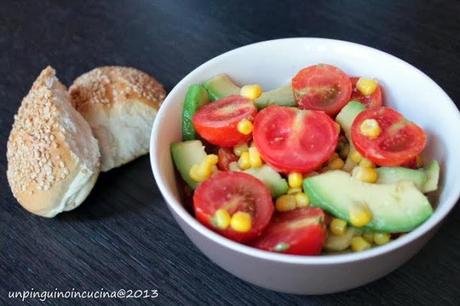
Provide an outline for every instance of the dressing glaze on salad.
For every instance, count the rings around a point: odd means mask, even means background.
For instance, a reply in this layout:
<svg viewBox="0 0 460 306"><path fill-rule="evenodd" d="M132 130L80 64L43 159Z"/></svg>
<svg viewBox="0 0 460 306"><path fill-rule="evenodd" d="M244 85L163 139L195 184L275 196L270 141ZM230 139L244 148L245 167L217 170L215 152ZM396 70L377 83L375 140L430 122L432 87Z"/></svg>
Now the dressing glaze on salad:
<svg viewBox="0 0 460 306"><path fill-rule="evenodd" d="M427 135L422 128L391 107L384 106L384 90L376 79L350 76L337 67L326 64L318 64L301 69L288 84L266 92L257 84L239 86L226 74L218 75L202 83L189 86L184 102L182 117L182 141L170 145L174 163L193 206L194 215L202 224L228 238L266 251L302 255L317 255L330 252L361 251L386 243L414 229L431 216L433 209L425 194L437 189L440 168L437 161L424 162L421 157L427 142Z"/></svg>

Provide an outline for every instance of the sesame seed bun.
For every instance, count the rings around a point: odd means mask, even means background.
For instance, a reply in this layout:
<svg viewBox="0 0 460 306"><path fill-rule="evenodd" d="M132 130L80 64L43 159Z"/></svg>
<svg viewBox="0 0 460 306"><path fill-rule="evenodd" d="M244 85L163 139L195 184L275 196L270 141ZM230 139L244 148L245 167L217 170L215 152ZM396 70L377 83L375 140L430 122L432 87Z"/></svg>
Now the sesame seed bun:
<svg viewBox="0 0 460 306"><path fill-rule="evenodd" d="M161 84L152 77L145 73L133 68L112 66L96 68L78 77L69 90L72 104L83 116L89 123L95 136L98 140L101 154L101 170L106 171L124 164L142 155L148 153L150 133L154 118L165 96L165 92Z"/></svg>
<svg viewBox="0 0 460 306"><path fill-rule="evenodd" d="M14 196L23 207L32 213L46 217L52 217L61 212L73 209L82 203L93 187L99 173L99 160L100 156L97 141L92 135L89 125L79 113L72 107L66 87L56 78L54 69L48 67L43 70L22 102L15 119L7 144L7 158L8 164L7 175L8 181Z"/></svg>

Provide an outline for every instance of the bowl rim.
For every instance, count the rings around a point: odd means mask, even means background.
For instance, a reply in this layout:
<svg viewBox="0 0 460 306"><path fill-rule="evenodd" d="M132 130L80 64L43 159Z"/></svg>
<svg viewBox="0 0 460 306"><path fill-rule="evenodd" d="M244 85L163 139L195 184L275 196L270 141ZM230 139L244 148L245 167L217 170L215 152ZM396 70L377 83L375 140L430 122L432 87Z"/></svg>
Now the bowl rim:
<svg viewBox="0 0 460 306"><path fill-rule="evenodd" d="M427 233L438 225L455 206L460 196L460 184L454 185L448 198L444 200L442 209L436 208L429 219L412 231L388 244L357 253L351 253L332 255L325 255L308 256L283 254L260 250L228 239L209 229L196 220L182 205L169 190L163 180L155 157L156 152L162 148L157 142L163 115L166 111L166 107L161 107L152 126L150 141L150 161L155 180L168 207L172 211L197 232L221 246L243 254L249 256L265 260L286 263L305 265L322 265L348 263L369 259L387 254L409 244ZM294 37L292 38L284 38L262 41L242 46L231 50L214 57L200 65L189 73L177 83L164 100L163 104L173 103L176 92L182 87L189 83L189 79L203 71L210 65L246 48L297 41L308 42L312 44L318 43L343 45L356 48L362 48L379 56L388 57L418 74L426 81L439 90L442 94L441 100L446 100L453 113L454 111L460 124L460 113L452 100L442 88L422 71L405 61L395 56L380 50L360 44L342 40L312 37Z"/></svg>

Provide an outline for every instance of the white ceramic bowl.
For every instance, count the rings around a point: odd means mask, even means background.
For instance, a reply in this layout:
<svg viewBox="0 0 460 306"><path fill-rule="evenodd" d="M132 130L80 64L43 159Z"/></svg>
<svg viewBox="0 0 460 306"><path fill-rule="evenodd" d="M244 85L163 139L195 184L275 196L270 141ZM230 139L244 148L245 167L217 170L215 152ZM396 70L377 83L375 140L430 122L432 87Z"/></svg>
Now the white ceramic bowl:
<svg viewBox="0 0 460 306"><path fill-rule="evenodd" d="M154 176L171 212L184 232L205 255L222 268L242 279L265 288L283 292L301 294L323 294L341 291L363 285L387 274L397 268L417 253L436 231L441 222L455 205L460 193L460 141L452 141L460 136L460 115L453 102L437 84L423 73L409 64L389 54L361 45L342 41L314 38L295 38L261 42L236 49L209 60L190 73L174 87L165 100L157 116L152 131L150 155ZM352 254L321 256L296 256L272 253L259 250L231 241L207 229L185 210L181 203L169 150L170 144L181 139L181 119L182 105L188 85L200 83L219 73L227 73L240 84L257 83L268 90L286 83L299 69L317 63L326 63L338 66L350 75L375 77L383 84L386 104L394 107L403 114L423 127L429 136L426 157L438 159L441 163L442 174L439 194L434 197L435 211L431 218L412 232L386 245L359 253Z"/></svg>

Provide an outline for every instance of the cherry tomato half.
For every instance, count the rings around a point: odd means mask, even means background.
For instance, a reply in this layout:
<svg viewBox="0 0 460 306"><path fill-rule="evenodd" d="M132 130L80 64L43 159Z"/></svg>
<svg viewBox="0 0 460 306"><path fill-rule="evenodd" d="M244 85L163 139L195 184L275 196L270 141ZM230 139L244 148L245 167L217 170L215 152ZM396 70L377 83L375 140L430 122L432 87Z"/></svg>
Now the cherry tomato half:
<svg viewBox="0 0 460 306"><path fill-rule="evenodd" d="M272 105L259 112L255 119L253 136L254 142L264 161L280 171L286 173L297 171L295 172L307 173L319 168L323 163L329 159L334 152L337 145L339 132L337 124L328 116L324 113L319 111L303 110L295 108Z"/></svg>
<svg viewBox="0 0 460 306"><path fill-rule="evenodd" d="M383 105L383 97L382 90L380 85L378 85L374 93L368 96L363 95L356 87L356 84L359 79L359 77L351 77L352 87L352 91L351 100L357 100L364 104L367 108L379 107Z"/></svg>
<svg viewBox="0 0 460 306"><path fill-rule="evenodd" d="M254 241L253 246L260 249L288 254L305 255L317 255L321 252L326 236L326 227L324 223L325 216L323 210L319 208L303 208L285 212L279 212L275 213L271 222L261 236Z"/></svg>
<svg viewBox="0 0 460 306"><path fill-rule="evenodd" d="M317 64L319 65L310 66L299 71L292 80L292 85L295 97L299 107L303 109L319 110L323 111L332 116L338 113L340 110L350 99L352 91L352 86L350 78L341 70L334 66L325 64Z"/></svg>
<svg viewBox="0 0 460 306"><path fill-rule="evenodd" d="M194 206L196 218L204 225L230 239L241 242L246 242L259 236L268 224L272 216L274 208L270 191L261 181L248 174L240 172L219 172L200 184L195 191L194 196ZM252 228L247 232L239 232L229 228L222 230L213 225L212 219L217 209L226 209L231 216L238 211L248 212L252 218Z"/></svg>
<svg viewBox="0 0 460 306"><path fill-rule="evenodd" d="M206 104L197 111L193 117L193 124L199 135L210 143L224 147L230 147L248 141L252 135L244 135L237 130L238 122L244 119L253 120L257 110L252 101L243 97L236 95L232 95L211 103Z"/></svg>
<svg viewBox="0 0 460 306"><path fill-rule="evenodd" d="M352 125L352 141L356 148L362 155L378 165L383 166L399 166L415 158L424 149L427 139L425 132L419 126L412 122L407 121L400 113L388 107L380 107L368 109L362 112L357 116ZM367 119L375 119L378 123L382 131L378 137L374 138L368 137L362 134L360 129L362 122Z"/></svg>

